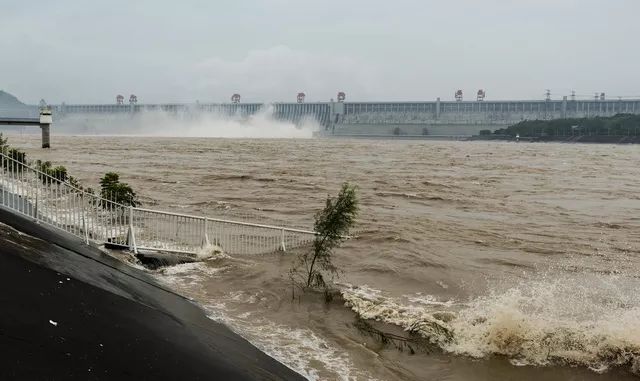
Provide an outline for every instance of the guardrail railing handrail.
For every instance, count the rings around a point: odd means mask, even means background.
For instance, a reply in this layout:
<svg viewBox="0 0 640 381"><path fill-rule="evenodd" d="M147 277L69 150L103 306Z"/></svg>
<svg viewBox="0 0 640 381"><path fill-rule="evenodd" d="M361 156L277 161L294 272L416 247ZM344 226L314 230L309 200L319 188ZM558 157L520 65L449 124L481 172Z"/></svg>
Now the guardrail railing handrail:
<svg viewBox="0 0 640 381"><path fill-rule="evenodd" d="M57 178L10 156L5 152L0 152L0 170L1 204L20 213L78 236L87 242L91 241L118 247L125 247L135 252L142 250L197 254L209 246L231 254L256 254L283 251L310 243L315 237L316 233L310 230L184 214L128 206L77 187L63 179Z"/></svg>
<svg viewBox="0 0 640 381"><path fill-rule="evenodd" d="M153 212L165 215L170 215L180 217L186 217L198 219L206 219L209 221L223 222L231 224L246 226L258 227L272 229L278 229L276 230L284 229L287 231L303 233L312 234L316 235L316 232L304 229L290 228L280 226L263 224L254 223L239 221L203 216L199 216L170 212L154 210L136 207L133 207L134 210L149 212Z"/></svg>
<svg viewBox="0 0 640 381"><path fill-rule="evenodd" d="M99 198L102 198L99 196L97 196L77 187L65 180L60 179L56 178L33 167L28 163L22 162L15 159L8 155L4 152L0 152L3 158L3 160L7 160L32 171L45 178L49 179L53 182L63 184L67 187L79 193L85 193L85 194ZM124 205L118 204L124 207Z"/></svg>

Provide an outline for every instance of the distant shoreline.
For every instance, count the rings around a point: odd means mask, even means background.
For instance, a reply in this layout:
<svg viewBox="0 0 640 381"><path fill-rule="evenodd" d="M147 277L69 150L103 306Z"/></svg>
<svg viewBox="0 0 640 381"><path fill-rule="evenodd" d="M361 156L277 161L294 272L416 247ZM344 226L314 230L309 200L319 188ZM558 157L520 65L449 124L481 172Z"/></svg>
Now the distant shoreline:
<svg viewBox="0 0 640 381"><path fill-rule="evenodd" d="M542 120L525 120L519 123L493 131L489 130L481 130L479 136L474 136L474 140L509 140L539 142L593 143L618 144L640 144L640 116L633 114L617 114L610 117L597 117Z"/></svg>
<svg viewBox="0 0 640 381"><path fill-rule="evenodd" d="M564 136L522 137L518 138L511 136L483 136L473 136L466 140L471 141L498 141L542 143L547 142L565 143L600 144L640 144L640 136L609 136L605 135L589 136Z"/></svg>

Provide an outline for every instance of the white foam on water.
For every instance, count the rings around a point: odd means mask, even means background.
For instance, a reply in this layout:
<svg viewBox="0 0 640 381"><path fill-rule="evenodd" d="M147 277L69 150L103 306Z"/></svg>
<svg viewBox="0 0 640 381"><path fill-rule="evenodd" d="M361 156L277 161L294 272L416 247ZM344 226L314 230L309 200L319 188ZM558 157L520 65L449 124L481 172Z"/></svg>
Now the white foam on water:
<svg viewBox="0 0 640 381"><path fill-rule="evenodd" d="M446 323L449 313L445 311L439 312L431 308L425 308L424 302L429 300L432 307L440 307L453 305L452 301L439 301L432 296L417 298L412 296L412 299L422 302L417 305L403 303L397 298L387 296L380 290L365 285L363 286L347 286L341 291L346 307L350 308L362 318L397 325L408 331L420 330L424 337L428 339L434 344L438 344L448 337L442 333L447 332L449 328Z"/></svg>
<svg viewBox="0 0 640 381"><path fill-rule="evenodd" d="M228 299L237 302L245 304L255 304L261 301L265 300L265 298L261 297L259 292L255 293L251 293L240 290L238 291L233 291L228 294Z"/></svg>
<svg viewBox="0 0 640 381"><path fill-rule="evenodd" d="M600 374L615 366L626 366L633 372L640 371L640 296L636 275L618 272L594 273L565 271L522 277L516 285L495 285L487 294L464 302L440 299L433 295L418 293L393 297L374 287L340 284L345 304L363 318L396 325L421 336L447 353L478 358L487 358L496 355L506 356L513 366L540 366L559 365L582 366ZM332 378L348 380L361 378L361 370L356 370L344 349L337 348L310 329L294 327L269 321L253 313L247 313L247 306L254 305L257 310L266 299L262 291L252 292L239 290L230 292L205 306L210 318L223 322L265 352L312 380ZM217 268L198 262L170 267L159 273L162 279L175 286L192 294L201 294L203 280L219 275L226 267Z"/></svg>
<svg viewBox="0 0 640 381"><path fill-rule="evenodd" d="M177 276L184 276L197 275L201 277L208 276L213 276L225 269L225 267L217 268L209 266L204 262L190 262L166 267L162 269L158 272L166 277Z"/></svg>
<svg viewBox="0 0 640 381"><path fill-rule="evenodd" d="M533 281L510 289L473 300L467 308L461 310L458 315L450 324L454 339L442 347L447 351L476 357L483 357L493 354L504 355L532 365L579 365L602 371L604 367L623 365L635 366L640 359L640 298L627 278L611 276L592 276L584 275L561 279Z"/></svg>
<svg viewBox="0 0 640 381"><path fill-rule="evenodd" d="M365 287L350 287L343 290L345 304L364 318L394 324L421 335L448 353L480 358L496 355L506 356L514 366L533 365L571 365L583 366L600 373L614 366L630 366L632 373L640 370L640 295L637 291L638 282L635 277L595 274L554 275L525 281L516 286L494 291L465 303L440 303L433 297L407 298L424 306L404 305L401 300L383 295L381 291Z"/></svg>
<svg viewBox="0 0 640 381"><path fill-rule="evenodd" d="M262 291L253 293L240 290L230 292L213 300L203 293L202 286L207 277L217 276L229 266L217 268L209 266L206 262L194 262L168 267L156 273L156 277L161 281L191 297L196 297L199 301L210 300L202 305L209 318L224 324L249 341L258 348L311 381L331 379L348 381L355 380L375 380L365 371L356 369L346 352L341 348L337 348L310 329L293 327L272 322L249 311L238 311L237 306L255 305L267 301Z"/></svg>
<svg viewBox="0 0 640 381"><path fill-rule="evenodd" d="M211 244L207 244L201 248L196 252L196 255L199 260L212 259L231 258L223 252L222 248L216 245Z"/></svg>
<svg viewBox="0 0 640 381"><path fill-rule="evenodd" d="M432 295L424 295L419 292L412 295L406 295L404 296L408 301L413 303L420 304L428 306L439 306L450 307L456 303L452 300L441 301Z"/></svg>
<svg viewBox="0 0 640 381"><path fill-rule="evenodd" d="M354 367L348 356L343 349L334 347L309 329L296 329L260 319L251 333L252 341L256 346L279 361L287 365L310 380L322 380L327 379L326 373L330 374L331 379L342 380L346 381L355 379L353 373ZM324 370L319 371L315 363L321 363Z"/></svg>
<svg viewBox="0 0 640 381"><path fill-rule="evenodd" d="M214 267L208 266L206 262L190 262L167 267L161 269L155 273L157 279L171 287L175 287L183 291L190 293L198 291L201 283L207 279L215 276L219 276L221 272L228 270L231 266Z"/></svg>
<svg viewBox="0 0 640 381"><path fill-rule="evenodd" d="M261 350L300 374L312 381L331 379L347 381L356 380L375 380L365 372L356 369L346 352L342 349L334 346L311 330L304 328L296 328L273 322L263 318L258 318L252 313L234 313L234 309L231 305L235 303L254 304L265 299L259 293L253 294L241 291L228 293L226 302L219 301L204 305L209 317L228 326L235 332L244 337Z"/></svg>

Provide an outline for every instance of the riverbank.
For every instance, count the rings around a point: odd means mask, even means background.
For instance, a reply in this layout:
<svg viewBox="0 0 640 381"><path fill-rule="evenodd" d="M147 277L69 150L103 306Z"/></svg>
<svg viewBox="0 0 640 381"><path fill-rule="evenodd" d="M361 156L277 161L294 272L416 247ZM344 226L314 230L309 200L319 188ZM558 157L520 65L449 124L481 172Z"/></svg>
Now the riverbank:
<svg viewBox="0 0 640 381"><path fill-rule="evenodd" d="M144 379L301 380L305 379L265 354L223 325L210 320L200 308L188 300L160 286L143 271L128 266L94 248L83 244L74 238L34 223L0 207L0 280L2 311L0 317L0 379Z"/></svg>
<svg viewBox="0 0 640 381"><path fill-rule="evenodd" d="M471 141L504 141L537 142L579 143L589 143L612 144L640 144L640 136L614 136L600 135L590 136L586 135L582 136L526 136L518 137L507 135L479 135L465 139Z"/></svg>
<svg viewBox="0 0 640 381"><path fill-rule="evenodd" d="M571 118L563 119L541 120L525 120L511 126L493 131L487 130L480 131L480 135L472 137L471 140L494 140L554 142L585 143L630 144L640 144L640 116L631 114L618 114L610 117Z"/></svg>

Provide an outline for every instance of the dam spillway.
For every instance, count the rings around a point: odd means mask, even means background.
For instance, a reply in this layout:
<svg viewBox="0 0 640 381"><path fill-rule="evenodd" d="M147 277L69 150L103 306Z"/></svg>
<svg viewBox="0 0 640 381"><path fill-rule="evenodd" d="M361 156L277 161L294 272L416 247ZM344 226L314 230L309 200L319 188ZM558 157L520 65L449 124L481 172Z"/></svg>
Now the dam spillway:
<svg viewBox="0 0 640 381"><path fill-rule="evenodd" d="M492 130L512 125L525 120L543 120L590 117L607 117L622 113L640 114L640 99L598 100L569 100L565 98L560 100L498 101L449 101L411 102L332 102L298 103L210 103L178 104L96 104L92 105L76 104L63 104L51 106L58 122L77 115L83 115L87 118L118 114L128 116L146 112L160 112L187 118L203 114L212 114L226 118L248 118L261 112L266 112L275 120L293 123L297 125L311 121L320 125L320 135L357 136L425 135L446 136L467 136L477 134L482 130Z"/></svg>

